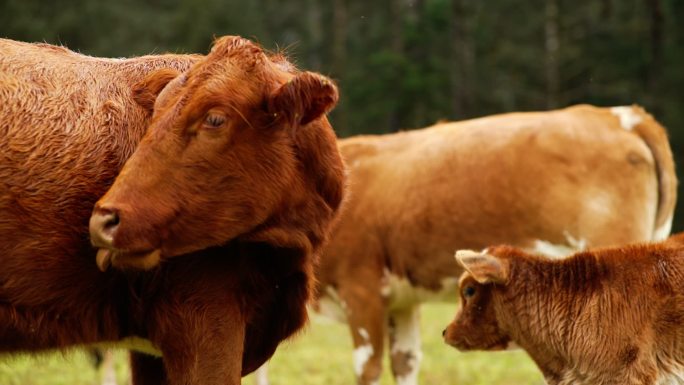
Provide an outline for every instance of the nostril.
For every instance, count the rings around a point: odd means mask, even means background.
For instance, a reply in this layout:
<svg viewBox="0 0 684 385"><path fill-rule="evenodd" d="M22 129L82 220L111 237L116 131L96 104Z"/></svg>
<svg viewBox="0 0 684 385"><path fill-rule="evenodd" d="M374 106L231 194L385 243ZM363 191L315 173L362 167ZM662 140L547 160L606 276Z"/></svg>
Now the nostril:
<svg viewBox="0 0 684 385"><path fill-rule="evenodd" d="M103 216L103 222L102 227L105 232L109 232L114 231L114 230L119 224L120 223L120 219L118 213L114 212L110 212L104 215Z"/></svg>
<svg viewBox="0 0 684 385"><path fill-rule="evenodd" d="M443 338L446 334L446 329L444 329L442 333Z"/></svg>
<svg viewBox="0 0 684 385"><path fill-rule="evenodd" d="M112 242L121 220L118 210L113 208L96 206L90 220L90 225L91 239L94 245L102 247L107 247Z"/></svg>

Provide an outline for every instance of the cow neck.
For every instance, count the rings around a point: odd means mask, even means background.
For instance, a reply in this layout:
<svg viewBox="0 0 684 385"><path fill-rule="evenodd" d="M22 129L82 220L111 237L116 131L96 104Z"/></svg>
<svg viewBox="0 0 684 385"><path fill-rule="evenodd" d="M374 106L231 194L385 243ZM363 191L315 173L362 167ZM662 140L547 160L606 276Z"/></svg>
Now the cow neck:
<svg viewBox="0 0 684 385"><path fill-rule="evenodd" d="M200 55L193 55L185 54L181 55L171 54L163 55L150 55L127 59L119 65L119 73L126 79L134 80L136 83L149 74L156 70L169 68L184 72L188 70L194 64L204 56Z"/></svg>
<svg viewBox="0 0 684 385"><path fill-rule="evenodd" d="M509 283L497 305L500 309L498 316L502 327L518 345L525 349L544 371L560 372L564 363L573 361L572 353L576 342L580 342L584 337L576 335L576 323L578 319L595 318L589 313L596 308L589 305L592 298L603 293L603 285L608 273L607 267L588 252L566 260L551 260L539 258L512 260Z"/></svg>

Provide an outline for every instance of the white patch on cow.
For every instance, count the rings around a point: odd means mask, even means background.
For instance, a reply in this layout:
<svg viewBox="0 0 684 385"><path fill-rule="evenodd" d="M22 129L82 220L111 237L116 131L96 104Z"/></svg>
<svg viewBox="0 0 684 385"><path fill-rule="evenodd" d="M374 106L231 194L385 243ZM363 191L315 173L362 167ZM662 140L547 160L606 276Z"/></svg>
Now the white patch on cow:
<svg viewBox="0 0 684 385"><path fill-rule="evenodd" d="M324 292L318 300L318 304L317 312L326 317L342 323L346 323L349 310L347 305L339 296L336 290L331 286L326 286Z"/></svg>
<svg viewBox="0 0 684 385"><path fill-rule="evenodd" d="M256 385L269 385L268 370L268 361L267 361L254 372L255 382Z"/></svg>
<svg viewBox="0 0 684 385"><path fill-rule="evenodd" d="M670 234L672 226L673 218L672 214L670 216L666 222L661 226L655 230L652 241L661 241L666 239Z"/></svg>
<svg viewBox="0 0 684 385"><path fill-rule="evenodd" d="M359 328L358 331L359 335L367 342L369 341L369 335L368 331L364 328Z"/></svg>
<svg viewBox="0 0 684 385"><path fill-rule="evenodd" d="M358 347L353 351L353 358L355 374L359 377L361 377L364 368L366 364L373 354L374 350L371 344L366 344Z"/></svg>
<svg viewBox="0 0 684 385"><path fill-rule="evenodd" d="M586 249L587 247L587 243L586 239L579 239L572 236L568 231L564 231L564 235L569 246L576 251L582 251Z"/></svg>
<svg viewBox="0 0 684 385"><path fill-rule="evenodd" d="M104 356L103 361L101 365L102 379L102 385L117 385L116 373L114 365L114 361L113 352L109 349L104 352Z"/></svg>
<svg viewBox="0 0 684 385"><path fill-rule="evenodd" d="M669 373L665 375L658 378L658 383L657 381L656 385L680 385L684 384L684 373L680 372L678 373Z"/></svg>
<svg viewBox="0 0 684 385"><path fill-rule="evenodd" d="M659 356L659 373L656 381L656 385L684 385L684 365L681 364L677 358L668 355Z"/></svg>
<svg viewBox="0 0 684 385"><path fill-rule="evenodd" d="M525 250L534 253L543 255L552 258L556 258L560 259L565 258L579 251L585 250L587 246L587 243L585 239L578 239L572 236L569 232L565 231L564 235L566 239L566 244L554 244L550 242L542 240L535 240L532 247Z"/></svg>
<svg viewBox="0 0 684 385"><path fill-rule="evenodd" d="M527 250L533 253L537 254L541 254L547 257L561 259L567 257L575 252L575 250L567 245L563 245L555 244L545 241L541 240L535 240L532 248L528 248Z"/></svg>
<svg viewBox="0 0 684 385"><path fill-rule="evenodd" d="M391 354L400 351L405 352L409 352L420 348L420 311L419 306L413 306L413 307L399 311L392 312L390 316L393 321L393 339L391 349Z"/></svg>
<svg viewBox="0 0 684 385"><path fill-rule="evenodd" d="M621 126L626 130L630 131L638 124L642 122L642 117L637 113L634 110L631 106L620 106L616 107L613 107L610 109L611 113L619 118Z"/></svg>
<svg viewBox="0 0 684 385"><path fill-rule="evenodd" d="M390 309L402 309L407 308L419 303L439 301L444 302L454 302L457 296L455 295L458 287L458 278L454 278L450 277L442 279L438 290L432 290L419 286L415 286L405 277L400 277L386 270L383 279L383 283L381 289L381 293L388 301L388 305Z"/></svg>
<svg viewBox="0 0 684 385"><path fill-rule="evenodd" d="M418 381L418 374L422 357L420 331L420 309L418 305L412 307L393 312L390 316L392 320L391 339L391 348L390 353L393 355L397 353L401 355L408 356L410 360L405 364L410 370L406 373L402 373L395 378L398 385L416 385Z"/></svg>

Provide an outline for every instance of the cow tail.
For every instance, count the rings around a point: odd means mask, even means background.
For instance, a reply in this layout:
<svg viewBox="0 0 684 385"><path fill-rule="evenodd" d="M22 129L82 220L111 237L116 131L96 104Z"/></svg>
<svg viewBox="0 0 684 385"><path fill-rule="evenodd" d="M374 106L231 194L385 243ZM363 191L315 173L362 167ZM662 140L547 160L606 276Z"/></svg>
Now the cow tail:
<svg viewBox="0 0 684 385"><path fill-rule="evenodd" d="M640 118L633 129L637 135L638 134L648 147L653 155L657 171L659 196L655 222L655 226L652 240L657 241L663 240L668 237L671 229L674 212L677 196L677 184L678 184L672 152L669 143L667 133L664 127L657 122L652 116L641 107L636 104L630 107Z"/></svg>

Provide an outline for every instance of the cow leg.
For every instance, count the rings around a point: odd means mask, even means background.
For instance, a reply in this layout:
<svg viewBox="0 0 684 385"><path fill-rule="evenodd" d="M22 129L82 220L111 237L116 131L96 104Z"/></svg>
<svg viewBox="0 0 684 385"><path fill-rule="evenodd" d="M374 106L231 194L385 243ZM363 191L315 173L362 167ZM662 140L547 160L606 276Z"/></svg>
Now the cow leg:
<svg viewBox="0 0 684 385"><path fill-rule="evenodd" d="M416 385L418 382L418 376L420 364L422 357L420 334L420 308L418 304L410 307L391 311L389 315L389 330L390 352L391 368L397 385Z"/></svg>
<svg viewBox="0 0 684 385"><path fill-rule="evenodd" d="M162 358L136 352L131 352L130 357L131 375L132 385L167 385L168 383Z"/></svg>
<svg viewBox="0 0 684 385"><path fill-rule="evenodd" d="M103 352L103 358L100 368L101 366L102 385L117 385L116 373L114 365L114 355L112 349L108 349Z"/></svg>
<svg viewBox="0 0 684 385"><path fill-rule="evenodd" d="M268 361L267 361L260 367L254 372L255 384L256 385L269 385L268 370Z"/></svg>
<svg viewBox="0 0 684 385"><path fill-rule="evenodd" d="M175 308L175 316L166 320L160 344L169 385L240 385L241 379L245 332L246 324L236 298L219 298L222 300L209 303L196 303L188 302Z"/></svg>
<svg viewBox="0 0 684 385"><path fill-rule="evenodd" d="M379 285L369 285L362 288L358 287L346 289L340 288L340 299L344 302L343 306L346 310L354 347L353 355L355 374L360 385L375 385L379 383L382 369L382 359L386 320L386 310L384 301L382 297ZM368 280L362 280L362 282L373 282Z"/></svg>

